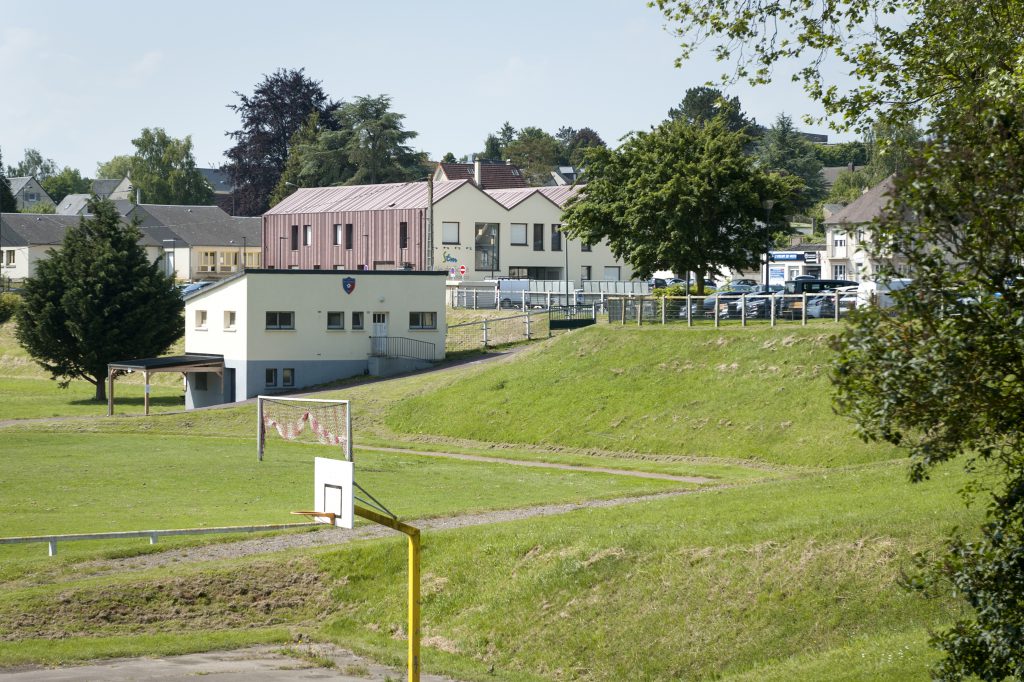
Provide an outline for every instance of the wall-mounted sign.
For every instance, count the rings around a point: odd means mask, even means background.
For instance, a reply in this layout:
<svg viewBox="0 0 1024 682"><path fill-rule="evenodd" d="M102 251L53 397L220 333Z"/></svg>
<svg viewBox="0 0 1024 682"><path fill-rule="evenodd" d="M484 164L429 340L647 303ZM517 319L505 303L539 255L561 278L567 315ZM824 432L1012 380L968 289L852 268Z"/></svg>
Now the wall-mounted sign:
<svg viewBox="0 0 1024 682"><path fill-rule="evenodd" d="M458 258L451 256L447 251L443 251L443 258L444 262L449 263L456 263Z"/></svg>
<svg viewBox="0 0 1024 682"><path fill-rule="evenodd" d="M804 259L804 252L770 252L771 260L775 262L786 261L799 261Z"/></svg>
<svg viewBox="0 0 1024 682"><path fill-rule="evenodd" d="M804 259L806 263L811 264L819 264L819 254L816 252L806 252L804 255Z"/></svg>
<svg viewBox="0 0 1024 682"><path fill-rule="evenodd" d="M342 281L343 289L346 294L352 294L356 286L356 281L354 277L345 277Z"/></svg>

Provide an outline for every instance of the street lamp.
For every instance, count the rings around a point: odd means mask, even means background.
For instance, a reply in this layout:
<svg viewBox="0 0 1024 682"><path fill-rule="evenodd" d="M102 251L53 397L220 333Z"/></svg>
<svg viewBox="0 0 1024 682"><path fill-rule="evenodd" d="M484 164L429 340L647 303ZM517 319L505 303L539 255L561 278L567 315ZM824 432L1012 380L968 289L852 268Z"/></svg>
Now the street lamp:
<svg viewBox="0 0 1024 682"><path fill-rule="evenodd" d="M763 201L763 205L766 211L766 218L765 222L766 230L766 246L765 259L764 284L767 288L770 282L769 278L771 241L770 222L771 211L776 202L772 199L767 199Z"/></svg>
<svg viewBox="0 0 1024 682"><path fill-rule="evenodd" d="M171 258L167 260L167 246L163 247L164 251L166 275L170 276L174 275L176 269L174 265L174 251L176 244L176 240L172 238L173 239L163 239L162 243L171 243Z"/></svg>

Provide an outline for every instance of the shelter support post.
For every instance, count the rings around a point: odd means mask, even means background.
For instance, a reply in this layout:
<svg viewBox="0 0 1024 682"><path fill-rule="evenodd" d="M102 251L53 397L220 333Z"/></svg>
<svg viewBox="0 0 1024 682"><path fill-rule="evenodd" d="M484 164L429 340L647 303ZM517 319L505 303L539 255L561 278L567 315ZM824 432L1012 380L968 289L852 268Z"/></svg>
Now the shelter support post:
<svg viewBox="0 0 1024 682"><path fill-rule="evenodd" d="M108 409L107 416L112 416L114 412L114 382L116 374L116 370L108 368Z"/></svg>
<svg viewBox="0 0 1024 682"><path fill-rule="evenodd" d="M149 374L148 370L143 372L144 380L144 414L149 417L150 411L150 391Z"/></svg>

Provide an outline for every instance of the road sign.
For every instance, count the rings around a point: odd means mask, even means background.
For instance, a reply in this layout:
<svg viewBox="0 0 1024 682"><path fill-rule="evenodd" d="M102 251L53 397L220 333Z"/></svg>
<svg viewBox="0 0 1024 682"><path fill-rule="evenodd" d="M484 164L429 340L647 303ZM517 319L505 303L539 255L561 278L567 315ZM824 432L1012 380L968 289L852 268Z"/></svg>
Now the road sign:
<svg viewBox="0 0 1024 682"><path fill-rule="evenodd" d="M464 265L460 265L459 268L459 273L464 276L466 272L466 266Z"/></svg>

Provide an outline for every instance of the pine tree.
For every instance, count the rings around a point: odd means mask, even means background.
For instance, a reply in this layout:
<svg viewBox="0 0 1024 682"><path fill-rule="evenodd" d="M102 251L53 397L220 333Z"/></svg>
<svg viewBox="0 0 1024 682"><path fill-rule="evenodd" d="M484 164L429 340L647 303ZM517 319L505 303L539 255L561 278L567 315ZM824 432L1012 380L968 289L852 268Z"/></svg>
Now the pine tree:
<svg viewBox="0 0 1024 682"><path fill-rule="evenodd" d="M158 356L184 333L183 305L172 278L165 274L159 261L150 263L138 241L141 234L136 226L123 224L113 202L94 198L87 207L92 218L83 218L79 226L69 229L60 249L37 264L37 274L24 283L25 305L19 310L17 338L33 359L65 387L74 379L83 379L96 385L96 400L106 400L105 383L108 363L119 360Z"/></svg>
<svg viewBox="0 0 1024 682"><path fill-rule="evenodd" d="M17 208L16 201L11 191L9 181L4 175L3 170L2 155L0 155L0 213L9 212L17 212Z"/></svg>

